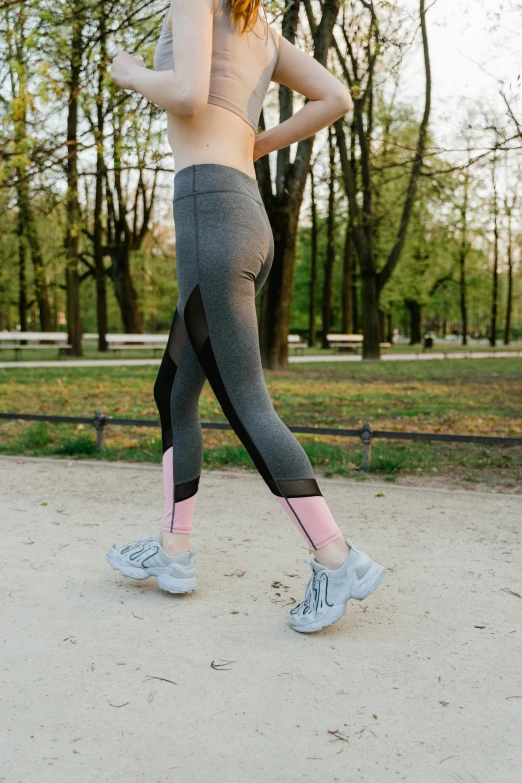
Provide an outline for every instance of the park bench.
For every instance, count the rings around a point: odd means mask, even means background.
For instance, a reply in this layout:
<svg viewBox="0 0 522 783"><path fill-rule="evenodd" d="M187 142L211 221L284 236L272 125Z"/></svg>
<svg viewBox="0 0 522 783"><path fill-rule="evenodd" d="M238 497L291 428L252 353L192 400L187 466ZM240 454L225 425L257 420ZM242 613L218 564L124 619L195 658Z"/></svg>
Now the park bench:
<svg viewBox="0 0 522 783"><path fill-rule="evenodd" d="M0 332L0 350L9 350L14 351L15 359L20 359L24 350L58 350L58 356L61 357L69 351L72 347L68 342L68 335L63 332L29 332L14 331L10 332Z"/></svg>
<svg viewBox="0 0 522 783"><path fill-rule="evenodd" d="M301 339L300 335L296 334L288 334L288 347L297 351L303 352L304 348L308 347L308 343Z"/></svg>
<svg viewBox="0 0 522 783"><path fill-rule="evenodd" d="M107 334L106 338L108 345L108 350L118 352L129 350L152 350L155 356L157 351L164 350L168 340L168 334ZM294 349L301 351L308 346L307 342L301 340L301 337L297 334L292 334L288 335L288 347ZM94 333L85 333L83 336L83 342L98 342L98 334Z"/></svg>
<svg viewBox="0 0 522 783"><path fill-rule="evenodd" d="M108 350L118 354L124 351L129 351L152 350L155 357L158 351L164 351L168 340L168 334L135 334L107 333L106 336ZM83 338L84 343L98 342L98 333L84 333Z"/></svg>
<svg viewBox="0 0 522 783"><path fill-rule="evenodd" d="M343 334L331 333L326 335L327 341L330 347L336 348L339 353L344 349L353 351L362 348L363 340L363 335L357 334ZM389 348L393 345L388 342L380 342L380 348Z"/></svg>
<svg viewBox="0 0 522 783"><path fill-rule="evenodd" d="M340 352L345 349L350 350L356 350L362 346L363 340L363 336L358 334L344 334L330 333L325 336L329 346Z"/></svg>

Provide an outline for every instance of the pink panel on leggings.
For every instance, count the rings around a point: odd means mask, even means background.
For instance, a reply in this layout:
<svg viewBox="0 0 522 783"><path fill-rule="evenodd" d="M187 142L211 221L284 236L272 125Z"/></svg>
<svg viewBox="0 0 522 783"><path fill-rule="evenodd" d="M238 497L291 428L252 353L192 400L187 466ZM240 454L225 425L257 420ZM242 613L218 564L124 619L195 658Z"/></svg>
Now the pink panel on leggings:
<svg viewBox="0 0 522 783"><path fill-rule="evenodd" d="M328 506L323 496L314 496L291 498L286 499L282 497L276 496L277 500L290 517L300 531L309 547L312 547L311 541L316 549L323 547L343 535L336 523ZM301 523L300 524L292 510L294 509ZM305 527L305 532L301 526Z"/></svg>
<svg viewBox="0 0 522 783"><path fill-rule="evenodd" d="M196 505L197 493L187 499L175 502L174 519L172 524L172 513L174 493L173 450L171 446L163 455L163 475L164 497L164 516L162 522L162 529L171 532L185 534L190 534L192 525L192 521Z"/></svg>

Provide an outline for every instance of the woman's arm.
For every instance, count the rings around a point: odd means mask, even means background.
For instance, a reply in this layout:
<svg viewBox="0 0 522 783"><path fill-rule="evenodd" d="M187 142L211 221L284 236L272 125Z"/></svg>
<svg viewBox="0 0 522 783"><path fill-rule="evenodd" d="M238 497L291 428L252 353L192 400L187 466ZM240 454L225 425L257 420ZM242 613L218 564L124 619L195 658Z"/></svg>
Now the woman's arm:
<svg viewBox="0 0 522 783"><path fill-rule="evenodd" d="M283 37L279 35L279 57L272 80L293 90L308 98L308 102L292 116L277 126L256 136L254 160L269 152L283 148L309 137L328 126L351 110L353 103L348 89L332 74L312 57L294 46Z"/></svg>
<svg viewBox="0 0 522 783"><path fill-rule="evenodd" d="M114 59L111 70L111 78L122 88L136 91L154 103L171 113L186 116L193 116L206 106L208 100L210 80L214 4L213 0L171 0L171 7L173 50L176 54L175 70L161 71L157 72L145 67L142 59L121 51Z"/></svg>

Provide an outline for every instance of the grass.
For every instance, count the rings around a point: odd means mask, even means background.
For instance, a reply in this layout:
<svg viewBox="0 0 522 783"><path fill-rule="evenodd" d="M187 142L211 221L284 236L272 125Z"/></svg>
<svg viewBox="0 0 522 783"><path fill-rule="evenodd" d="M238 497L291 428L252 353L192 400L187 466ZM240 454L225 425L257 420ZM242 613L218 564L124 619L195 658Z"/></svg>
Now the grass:
<svg viewBox="0 0 522 783"><path fill-rule="evenodd" d="M291 365L289 371L266 371L265 376L275 409L287 425L358 427L369 420L375 429L511 436L522 436L522 359L497 359L394 363L303 363ZM152 393L157 367L76 368L66 363L60 368L17 368L0 370L0 411L68 415L93 415L97 409L117 417L158 419ZM455 475L471 484L492 482L507 486L522 482L522 448L514 447L375 440L372 451L372 471L393 481L402 476L424 474ZM94 429L87 425L60 425L14 421L0 423L0 454L57 455L70 458L101 457L110 460L161 462L160 430L142 427L108 427L105 434L106 451L98 453ZM326 474L363 477L360 470L361 450L358 439L298 434L299 439L314 466ZM232 431L204 429L204 467L252 466L251 458ZM205 421L225 421L225 416L207 383L200 398L200 416Z"/></svg>

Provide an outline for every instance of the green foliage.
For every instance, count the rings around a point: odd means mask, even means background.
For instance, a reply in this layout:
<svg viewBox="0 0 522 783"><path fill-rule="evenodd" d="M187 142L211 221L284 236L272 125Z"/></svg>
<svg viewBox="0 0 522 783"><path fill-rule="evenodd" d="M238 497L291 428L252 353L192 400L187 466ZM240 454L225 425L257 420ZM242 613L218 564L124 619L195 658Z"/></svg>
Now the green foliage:
<svg viewBox="0 0 522 783"><path fill-rule="evenodd" d="M81 316L84 331L96 331L96 290L93 273L93 246L96 151L102 151L108 174L104 181L102 225L109 331L122 330L122 312L114 291L114 261L129 237L120 225L116 231L114 221L125 213L131 238L130 276L138 297L141 318L145 331L168 331L177 296L174 237L171 208L172 166L166 146L164 113L134 94L117 90L109 75L110 59L120 49L141 54L150 67L166 4L157 0L132 9L122 0L100 3L96 0L32 0L6 7L0 19L0 59L5 65L0 91L0 329L16 327L19 322L19 264L24 248L29 329L39 326L33 259L25 236L18 237L18 208L21 182L26 186L43 262L54 329L65 329L65 233L64 174L67 162L66 125L72 60L81 55L79 160L80 224L75 226L80 238ZM419 302L427 326L451 331L460 321L457 260L460 240L459 206L462 202L462 173L453 169L454 162L437 150L439 144L433 133L428 139L429 152L418 187L414 211L399 265L381 295L381 307L404 332L409 327L406 298ZM371 186L374 212L372 230L377 267L383 266L395 241L418 132L418 106L398 102L388 80L402 78L395 60L408 37L397 6L384 1L377 6L381 34L374 47L377 63L373 107ZM470 328L486 332L491 298L491 200L480 164L472 166L467 277ZM308 329L311 247L309 204L305 198L298 237L291 307L291 329L304 332ZM314 153L318 208L318 271L316 297L316 328L320 330L326 242L327 196L327 150L320 147L324 134L317 136ZM337 161L332 329L341 328L342 266L348 211ZM364 60L369 30L368 8L354 0L344 1L344 20L356 55ZM512 336L522 336L522 282L516 257ZM500 337L506 308L505 228L502 224L499 300ZM279 19L285 5L281 0L269 0L268 11ZM363 68L352 92L356 99L363 94L366 82ZM81 54L72 49L72 33L81 29ZM150 221L141 229L145 203L153 200ZM340 76L339 64L332 53L328 67ZM355 160L360 191L360 149L355 149ZM96 131L100 107L104 125L101 139ZM120 189L123 207L120 216L116 190Z"/></svg>
<svg viewBox="0 0 522 783"><path fill-rule="evenodd" d="M297 425L358 428L368 419L376 430L413 431L522 436L522 379L520 359L467 360L364 363L298 364L291 372L266 372L269 393L282 420L290 426ZM6 411L77 415L93 415L96 409L121 418L154 419L158 416L152 393L156 367L74 368L56 368L0 370L0 409ZM371 473L391 479L398 476L422 474L452 474L473 482L495 474L502 482L522 481L522 448L427 442L373 440ZM97 451L94 428L73 425L0 421L0 453L84 457L161 463L161 431L143 427L106 427L104 452ZM361 446L357 438L308 434L297 435L314 467L329 474L361 478ZM232 431L204 429L204 467L242 466L253 468L249 455ZM200 418L205 421L225 421L224 414L207 383L200 398Z"/></svg>
<svg viewBox="0 0 522 783"><path fill-rule="evenodd" d="M49 425L47 422L34 422L29 428L22 437L18 441L20 449L31 451L43 448L48 445L50 440Z"/></svg>
<svg viewBox="0 0 522 783"><path fill-rule="evenodd" d="M54 454L74 457L85 456L94 456L98 454L99 450L95 441L92 437L82 435L82 436L67 439L61 442L61 444L53 449Z"/></svg>

